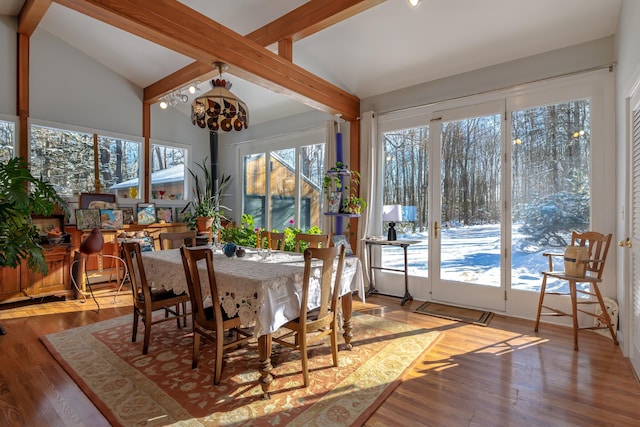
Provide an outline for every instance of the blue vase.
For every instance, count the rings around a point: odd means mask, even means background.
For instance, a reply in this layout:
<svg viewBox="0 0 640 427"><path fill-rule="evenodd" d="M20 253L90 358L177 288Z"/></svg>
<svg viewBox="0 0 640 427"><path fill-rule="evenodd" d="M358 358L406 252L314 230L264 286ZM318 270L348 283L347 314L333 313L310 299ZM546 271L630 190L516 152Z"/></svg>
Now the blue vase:
<svg viewBox="0 0 640 427"><path fill-rule="evenodd" d="M223 247L223 251L226 256L228 257L232 257L235 255L236 251L236 245L233 243L226 243Z"/></svg>

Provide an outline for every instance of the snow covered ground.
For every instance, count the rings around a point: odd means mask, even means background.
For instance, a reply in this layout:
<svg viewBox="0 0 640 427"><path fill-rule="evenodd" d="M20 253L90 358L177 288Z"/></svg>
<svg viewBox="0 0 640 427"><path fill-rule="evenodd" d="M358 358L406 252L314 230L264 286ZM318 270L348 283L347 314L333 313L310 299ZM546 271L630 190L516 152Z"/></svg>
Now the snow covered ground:
<svg viewBox="0 0 640 427"><path fill-rule="evenodd" d="M500 286L500 263L505 261L500 255L500 224L488 224L486 225L462 226L441 229L440 243L442 248L441 263L441 277L445 280ZM511 277L511 288L539 292L542 278L541 271L548 269L547 257L543 256L543 252L564 253L564 247L542 247L530 244L519 231L519 225L512 230ZM424 233L409 233L398 233L398 240L418 240L422 243L409 246L408 255L409 275L428 276L428 235ZM404 261L403 249L399 247L383 247L382 267L403 269ZM548 282L547 287L564 292L568 291L568 282L558 281L554 283ZM563 260L560 256L556 261L556 268L563 270Z"/></svg>

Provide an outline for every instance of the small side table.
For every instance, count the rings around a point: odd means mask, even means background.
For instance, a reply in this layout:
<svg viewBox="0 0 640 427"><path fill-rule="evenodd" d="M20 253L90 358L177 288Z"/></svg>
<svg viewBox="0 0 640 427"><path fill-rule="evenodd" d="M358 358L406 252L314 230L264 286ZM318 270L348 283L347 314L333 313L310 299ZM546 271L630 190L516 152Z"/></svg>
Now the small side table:
<svg viewBox="0 0 640 427"><path fill-rule="evenodd" d="M412 301L413 299L408 290L408 267L407 248L411 245L420 243L420 241L414 240L392 240L394 241L365 238L364 241L366 247L368 251L368 258L369 270L370 284L366 294L368 295L373 294L382 294L375 288L375 279L373 273L374 269L400 272L404 272L405 286L405 292L400 306L404 306L407 301ZM398 269L375 266L372 265L371 247L374 245L383 246L398 246L403 248L404 254L404 269Z"/></svg>

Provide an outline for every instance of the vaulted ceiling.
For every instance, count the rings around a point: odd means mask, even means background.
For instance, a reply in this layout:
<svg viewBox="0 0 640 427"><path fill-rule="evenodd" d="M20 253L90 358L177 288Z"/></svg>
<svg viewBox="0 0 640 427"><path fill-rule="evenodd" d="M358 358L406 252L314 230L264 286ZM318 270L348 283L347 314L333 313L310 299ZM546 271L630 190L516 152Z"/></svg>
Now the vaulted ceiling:
<svg viewBox="0 0 640 427"><path fill-rule="evenodd" d="M248 104L253 124L317 108L329 112L340 112L348 119L357 116L358 100L405 87L609 36L615 34L621 0L424 0L417 9L409 8L405 0L244 0L240 1L182 0L26 0L3 0L0 4L0 14L17 15L23 9L44 8L44 15L31 11L39 31L44 30L68 43L144 89L144 98L155 102L164 93L199 78L203 92L209 89L206 79L216 75L210 61L221 60L230 64L227 78L233 82L232 90Z"/></svg>

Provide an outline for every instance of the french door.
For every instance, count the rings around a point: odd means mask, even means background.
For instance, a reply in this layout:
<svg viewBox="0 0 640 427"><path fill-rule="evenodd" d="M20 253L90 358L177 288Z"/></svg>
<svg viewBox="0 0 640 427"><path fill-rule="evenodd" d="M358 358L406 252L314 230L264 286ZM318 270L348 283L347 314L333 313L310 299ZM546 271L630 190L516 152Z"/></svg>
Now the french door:
<svg viewBox="0 0 640 427"><path fill-rule="evenodd" d="M503 100L459 109L436 112L431 120L430 127L432 143L431 181L440 185L432 185L432 212L430 236L432 299L440 301L501 311L505 311L504 259L503 216L503 151L505 127L505 105Z"/></svg>

